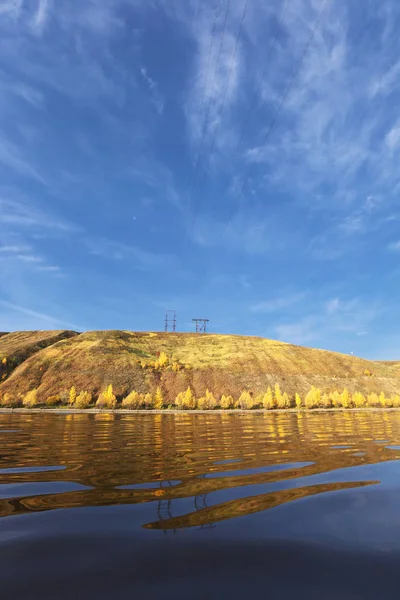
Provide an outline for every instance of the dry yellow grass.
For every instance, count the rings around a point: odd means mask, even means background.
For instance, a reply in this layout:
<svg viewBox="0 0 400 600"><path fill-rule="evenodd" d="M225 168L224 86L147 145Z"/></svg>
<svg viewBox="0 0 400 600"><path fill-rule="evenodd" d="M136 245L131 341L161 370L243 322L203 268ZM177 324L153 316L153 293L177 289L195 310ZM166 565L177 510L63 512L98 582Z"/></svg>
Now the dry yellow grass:
<svg viewBox="0 0 400 600"><path fill-rule="evenodd" d="M375 362L331 352L301 347L261 338L226 335L173 334L119 331L103 331L78 334L71 332L30 332L10 334L0 337L0 356L28 356L19 364L7 365L6 379L0 384L0 394L8 393L17 397L37 387L38 401L44 403L49 396L68 393L73 385L78 390L87 390L95 399L110 383L119 401L134 390L141 394L155 394L157 387L161 388L164 405L173 404L178 394L190 387L196 398L202 398L208 388L218 398L223 394L238 399L243 390L249 391L255 399L277 384L293 398L296 392L304 397L313 385L325 394L346 388L351 392L397 394L400 387L400 373L397 365Z"/></svg>

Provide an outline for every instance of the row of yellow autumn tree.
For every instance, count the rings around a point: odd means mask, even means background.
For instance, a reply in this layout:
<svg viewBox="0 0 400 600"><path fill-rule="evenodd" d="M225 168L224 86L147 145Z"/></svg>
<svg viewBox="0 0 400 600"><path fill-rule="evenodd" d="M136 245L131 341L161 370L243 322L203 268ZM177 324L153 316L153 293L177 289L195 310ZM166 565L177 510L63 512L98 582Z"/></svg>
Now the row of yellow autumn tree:
<svg viewBox="0 0 400 600"><path fill-rule="evenodd" d="M49 396L45 402L39 401L37 389L32 390L23 396L17 397L7 393L0 397L0 405L6 407L15 407L22 406L28 408L44 406L50 407L65 406L78 409L85 409L93 406L104 409L122 408L127 409L154 409L158 410L172 408L187 410L197 409L201 410L226 409L263 409L267 410L295 408L302 409L327 408L400 407L400 395L385 396L384 392L379 395L372 393L366 396L358 392L352 394L346 389L341 392L324 393L314 386L302 399L297 392L293 398L281 390L277 383L273 390L269 387L265 393L255 396L244 390L237 399L229 395L223 395L218 399L208 390L200 397L196 398L190 387L185 391L178 394L172 405L167 403L159 386L154 393L141 394L135 391L131 392L119 403L110 384L95 398L87 391L78 392L74 386L65 394Z"/></svg>

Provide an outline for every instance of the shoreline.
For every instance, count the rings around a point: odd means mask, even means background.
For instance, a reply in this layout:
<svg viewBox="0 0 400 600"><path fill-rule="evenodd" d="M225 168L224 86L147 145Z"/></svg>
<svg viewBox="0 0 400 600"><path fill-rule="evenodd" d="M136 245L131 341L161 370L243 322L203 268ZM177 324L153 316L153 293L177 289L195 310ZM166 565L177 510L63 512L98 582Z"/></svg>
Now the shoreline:
<svg viewBox="0 0 400 600"><path fill-rule="evenodd" d="M126 414L133 415L137 414L144 415L159 415L210 414L285 414L289 413L300 414L325 413L378 412L388 411L395 412L400 411L400 407L374 407L352 408L314 408L310 409L304 408L299 409L295 408L277 409L215 409L211 410L191 409L167 409L159 410L153 409L149 410L143 409L106 409L92 408L84 409L62 408L14 408L0 407L0 414L9 414L13 413L22 414L26 413L31 414L48 413L69 415L78 414Z"/></svg>

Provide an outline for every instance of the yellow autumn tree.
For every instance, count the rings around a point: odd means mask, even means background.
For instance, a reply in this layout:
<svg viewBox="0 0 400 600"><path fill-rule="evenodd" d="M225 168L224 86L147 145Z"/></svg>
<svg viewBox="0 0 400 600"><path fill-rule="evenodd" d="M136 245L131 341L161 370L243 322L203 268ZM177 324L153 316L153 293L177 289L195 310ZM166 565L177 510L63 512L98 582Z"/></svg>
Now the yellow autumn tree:
<svg viewBox="0 0 400 600"><path fill-rule="evenodd" d="M68 401L70 405L73 405L75 402L77 396L77 392L75 386L72 386L70 389L69 394Z"/></svg>
<svg viewBox="0 0 400 600"><path fill-rule="evenodd" d="M2 396L1 401L1 405L5 407L9 407L9 408L21 406L21 399L17 396L7 392Z"/></svg>
<svg viewBox="0 0 400 600"><path fill-rule="evenodd" d="M52 395L46 398L46 404L48 407L52 407L56 406L61 403L61 399L60 395L56 394L58 395Z"/></svg>
<svg viewBox="0 0 400 600"><path fill-rule="evenodd" d="M247 391L243 391L240 396L236 404L237 408L239 408L245 410L251 409L253 405L253 400L251 394Z"/></svg>
<svg viewBox="0 0 400 600"><path fill-rule="evenodd" d="M274 396L272 391L270 387L268 387L268 388L262 399L263 408L267 410L270 410L276 407Z"/></svg>
<svg viewBox="0 0 400 600"><path fill-rule="evenodd" d="M264 394L259 394L253 398L253 403L252 408L254 409L258 409L262 407L263 406L262 402Z"/></svg>
<svg viewBox="0 0 400 600"><path fill-rule="evenodd" d="M355 392L352 396L352 405L353 405L357 408L361 408L365 407L367 402L366 399L363 394L359 392Z"/></svg>
<svg viewBox="0 0 400 600"><path fill-rule="evenodd" d="M340 396L341 400L341 406L344 408L351 408L352 402L352 400L349 391L345 388L341 394Z"/></svg>
<svg viewBox="0 0 400 600"><path fill-rule="evenodd" d="M144 396L144 406L147 408L152 408L153 404L153 397L151 393L146 393Z"/></svg>
<svg viewBox="0 0 400 600"><path fill-rule="evenodd" d="M338 408L342 406L341 403L341 394L336 389L335 391L330 393L329 396L331 403L334 408Z"/></svg>
<svg viewBox="0 0 400 600"><path fill-rule="evenodd" d="M175 400L175 404L179 409L183 409L190 410L196 408L196 400L189 385L186 391L178 394Z"/></svg>
<svg viewBox="0 0 400 600"><path fill-rule="evenodd" d="M298 409L302 407L302 401L300 396L297 392L295 395L295 404Z"/></svg>
<svg viewBox="0 0 400 600"><path fill-rule="evenodd" d="M276 383L274 387L274 397L277 408L281 409L286 407L285 404L285 399L278 383Z"/></svg>
<svg viewBox="0 0 400 600"><path fill-rule="evenodd" d="M78 409L83 409L88 408L92 401L92 396L89 392L85 391L81 391L76 398L75 402L74 403L74 407Z"/></svg>
<svg viewBox="0 0 400 600"><path fill-rule="evenodd" d="M329 394L325 393L324 392L321 396L321 406L324 408L330 408L332 407L332 403Z"/></svg>
<svg viewBox="0 0 400 600"><path fill-rule="evenodd" d="M113 392L113 387L111 383L101 392L97 400L96 405L98 408L102 408L113 409L117 406L117 400L115 395Z"/></svg>
<svg viewBox="0 0 400 600"><path fill-rule="evenodd" d="M234 400L232 396L228 395L222 395L220 402L220 405L222 409L232 409L234 405Z"/></svg>
<svg viewBox="0 0 400 600"><path fill-rule="evenodd" d="M379 404L383 407L387 406L386 405L386 398L384 392L381 392L379 395Z"/></svg>
<svg viewBox="0 0 400 600"><path fill-rule="evenodd" d="M304 401L305 405L306 408L311 409L321 406L321 391L317 388L313 386L307 394Z"/></svg>
<svg viewBox="0 0 400 600"><path fill-rule="evenodd" d="M396 394L392 396L392 401L393 407L398 408L400 407L400 396Z"/></svg>
<svg viewBox="0 0 400 600"><path fill-rule="evenodd" d="M367 402L369 406L375 407L379 405L379 398L377 394L375 393L370 393L367 398Z"/></svg>
<svg viewBox="0 0 400 600"><path fill-rule="evenodd" d="M292 404L291 400L289 396L285 391L282 395L282 400L283 408L291 408Z"/></svg>
<svg viewBox="0 0 400 600"><path fill-rule="evenodd" d="M159 410L163 409L164 405L164 400L162 392L160 387L158 385L154 398L154 409Z"/></svg>
<svg viewBox="0 0 400 600"><path fill-rule="evenodd" d="M165 352L161 352L157 360L155 361L154 366L157 369L161 369L167 367L169 364L169 359L166 353Z"/></svg>
<svg viewBox="0 0 400 600"><path fill-rule="evenodd" d="M199 398L197 401L197 405L198 409L203 410L212 410L216 408L217 404L216 400L213 394L207 389L204 396Z"/></svg>
<svg viewBox="0 0 400 600"><path fill-rule="evenodd" d="M384 404L385 408L393 408L393 402L392 397L388 397L384 395L385 397L385 399Z"/></svg>
<svg viewBox="0 0 400 600"><path fill-rule="evenodd" d="M23 401L23 406L28 408L31 407L37 406L38 402L37 393L37 389L35 388L35 389L31 390L24 396Z"/></svg>
<svg viewBox="0 0 400 600"><path fill-rule="evenodd" d="M136 391L131 391L122 401L122 408L127 409L138 409L143 407L144 401L143 395L140 394Z"/></svg>

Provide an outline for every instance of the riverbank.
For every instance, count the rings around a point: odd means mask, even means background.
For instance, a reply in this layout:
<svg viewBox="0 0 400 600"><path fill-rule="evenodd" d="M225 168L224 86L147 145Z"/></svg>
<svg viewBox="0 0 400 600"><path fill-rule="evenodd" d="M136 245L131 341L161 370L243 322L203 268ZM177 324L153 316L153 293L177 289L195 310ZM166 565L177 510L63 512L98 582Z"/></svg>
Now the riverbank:
<svg viewBox="0 0 400 600"><path fill-rule="evenodd" d="M195 409L191 410L181 409L148 410L142 409L101 409L97 408L79 409L74 409L67 407L65 408L0 408L0 414L8 414L12 413L31 414L47 413L68 415L79 414L115 414L166 415L205 414L209 415L214 414L286 414L335 413L376 412L382 412L386 411L395 412L400 412L400 407L374 407L352 408L317 408L309 409L305 408L269 409L221 409L207 410Z"/></svg>

